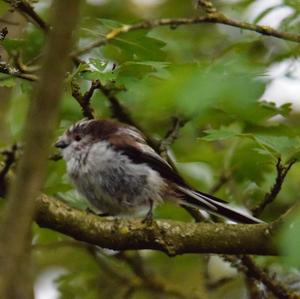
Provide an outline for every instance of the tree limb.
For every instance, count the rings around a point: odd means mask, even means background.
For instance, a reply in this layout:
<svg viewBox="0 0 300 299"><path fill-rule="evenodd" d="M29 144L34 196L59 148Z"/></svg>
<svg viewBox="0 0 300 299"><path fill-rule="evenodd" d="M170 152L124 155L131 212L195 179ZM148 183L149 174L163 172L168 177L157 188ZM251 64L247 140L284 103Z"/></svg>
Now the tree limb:
<svg viewBox="0 0 300 299"><path fill-rule="evenodd" d="M21 262L24 257L25 248L27 240L31 227L35 204L34 198L38 195L45 174L48 152L58 113L59 103L63 89L63 81L68 65L68 59L70 52L73 38L72 34L75 27L79 11L79 0L56 0L53 5L54 10L53 29L50 33L47 45L47 49L41 73L41 78L36 88L35 95L32 100L27 117L24 134L25 144L24 151L19 163L15 180L12 184L8 197L7 209L4 214L0 228L0 298L8 298L7 293L10 288L13 284L15 276L18 273ZM60 63L56 63L58 57L61 59Z"/></svg>
<svg viewBox="0 0 300 299"><path fill-rule="evenodd" d="M245 274L249 278L254 279L263 283L277 298L282 299L299 299L300 295L294 292L289 290L286 286L279 281L270 276L267 271L256 265L255 261L251 257L243 255L233 256L226 255L222 257L229 262L240 272Z"/></svg>
<svg viewBox="0 0 300 299"><path fill-rule="evenodd" d="M266 206L270 204L274 201L281 190L285 178L287 174L293 165L296 161L296 160L291 161L286 165L284 165L280 162L282 162L280 158L279 157L276 166L276 168L277 174L275 182L270 191L270 192L266 193L265 197L264 198L256 207L252 209L252 214L256 217L260 215L266 207Z"/></svg>
<svg viewBox="0 0 300 299"><path fill-rule="evenodd" d="M187 253L216 253L239 254L276 255L278 252L272 241L272 233L268 224L249 225L229 224L188 223L166 220L156 220L152 226L148 226L144 224L138 219L126 219L118 218L114 219L104 218L82 211L71 208L66 204L44 195L38 198L36 202L37 208L36 221L40 226L49 228L60 232L81 241L107 248L116 250L139 249L150 249L162 251L171 256Z"/></svg>
<svg viewBox="0 0 300 299"><path fill-rule="evenodd" d="M185 25L189 25L205 23L220 24L228 25L229 26L256 32L263 35L275 37L281 39L290 41L300 43L300 35L288 32L279 31L269 26L259 25L254 24L246 22L235 20L227 17L219 12L215 12L202 16L198 16L191 18L183 18L147 20L142 22L130 25L123 25L122 27L116 28L107 33L104 37L99 38L90 44L74 52L73 55L78 56L82 55L88 52L94 48L103 46L107 44L118 37L120 35L132 31L144 29L152 29L157 27L168 26L175 28L179 26Z"/></svg>
<svg viewBox="0 0 300 299"><path fill-rule="evenodd" d="M2 62L0 59L0 73L6 74L10 76L20 78L29 81L37 81L38 79L37 75L25 73L21 72L16 68L12 66L6 62L2 60Z"/></svg>
<svg viewBox="0 0 300 299"><path fill-rule="evenodd" d="M49 31L49 27L45 21L36 13L31 5L27 1L21 0L3 0L6 2L11 5L11 7L15 9L25 17L31 21L32 23L36 25L40 28L45 32L47 33Z"/></svg>
<svg viewBox="0 0 300 299"><path fill-rule="evenodd" d="M172 120L172 123L170 128L167 132L165 136L159 143L159 151L160 155L166 159L168 158L167 152L168 148L178 137L180 129L185 125L187 121L186 119L182 119L178 117L172 117L171 122Z"/></svg>
<svg viewBox="0 0 300 299"><path fill-rule="evenodd" d="M72 96L74 97L81 107L83 114L83 116L88 118L89 119L93 119L94 117L93 109L91 106L90 102L95 90L98 89L99 82L98 80L92 81L90 88L83 94L82 94L80 90L80 86L73 80L71 83L72 92Z"/></svg>
<svg viewBox="0 0 300 299"><path fill-rule="evenodd" d="M141 255L137 252L131 254L123 251L118 254L115 257L123 261L130 267L132 271L141 281L141 287L149 290L152 292L159 294L164 294L172 296L175 298L188 299L186 298L195 299L203 299L196 291L193 295L191 294L187 294L177 287L171 284L167 281L158 275L146 264Z"/></svg>

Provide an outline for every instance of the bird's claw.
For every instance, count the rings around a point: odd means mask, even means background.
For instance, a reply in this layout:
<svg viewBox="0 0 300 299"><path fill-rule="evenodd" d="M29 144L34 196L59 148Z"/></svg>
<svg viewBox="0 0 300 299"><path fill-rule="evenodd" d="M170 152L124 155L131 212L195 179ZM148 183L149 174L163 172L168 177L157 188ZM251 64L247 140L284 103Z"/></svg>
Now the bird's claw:
<svg viewBox="0 0 300 299"><path fill-rule="evenodd" d="M143 218L142 223L150 226L153 224L153 214L151 209L146 215L144 219Z"/></svg>

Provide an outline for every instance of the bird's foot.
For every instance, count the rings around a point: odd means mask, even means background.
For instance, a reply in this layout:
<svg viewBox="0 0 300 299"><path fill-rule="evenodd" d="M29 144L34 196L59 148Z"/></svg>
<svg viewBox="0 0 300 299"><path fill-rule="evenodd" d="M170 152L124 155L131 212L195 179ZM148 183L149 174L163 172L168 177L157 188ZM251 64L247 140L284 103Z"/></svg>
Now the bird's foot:
<svg viewBox="0 0 300 299"><path fill-rule="evenodd" d="M152 226L153 222L153 202L150 198L149 201L149 209L145 217L142 221L142 223L148 225L148 226Z"/></svg>
<svg viewBox="0 0 300 299"><path fill-rule="evenodd" d="M152 209L148 211L146 215L142 221L142 223L147 225L150 226L153 224L153 216Z"/></svg>

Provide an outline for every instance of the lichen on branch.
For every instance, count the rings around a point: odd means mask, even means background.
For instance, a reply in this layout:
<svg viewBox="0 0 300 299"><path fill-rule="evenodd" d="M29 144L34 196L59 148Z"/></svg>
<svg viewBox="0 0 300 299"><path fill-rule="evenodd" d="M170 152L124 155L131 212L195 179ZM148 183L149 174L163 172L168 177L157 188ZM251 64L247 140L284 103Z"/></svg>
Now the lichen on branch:
<svg viewBox="0 0 300 299"><path fill-rule="evenodd" d="M36 221L40 226L52 229L67 235L78 240L103 247L118 250L123 250L150 249L162 251L171 256L188 253L216 253L239 254L274 255L279 254L273 242L271 228L268 224L248 225L243 224L201 223L190 223L167 220L155 220L151 226L142 223L140 219L113 218L103 218L87 212L74 209L62 202L42 194L36 201L37 205Z"/></svg>

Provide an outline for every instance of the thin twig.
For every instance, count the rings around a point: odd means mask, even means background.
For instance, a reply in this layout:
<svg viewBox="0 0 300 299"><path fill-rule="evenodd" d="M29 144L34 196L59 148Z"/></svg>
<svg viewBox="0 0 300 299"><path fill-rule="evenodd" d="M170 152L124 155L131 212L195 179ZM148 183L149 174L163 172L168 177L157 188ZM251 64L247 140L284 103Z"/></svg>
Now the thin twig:
<svg viewBox="0 0 300 299"><path fill-rule="evenodd" d="M2 61L0 61L0 73L6 74L10 76L24 79L30 81L37 81L38 79L37 75L24 73L21 72L16 68L12 66L6 62Z"/></svg>
<svg viewBox="0 0 300 299"><path fill-rule="evenodd" d="M160 277L159 277L145 264L143 259L139 253L135 251L134 255L124 252L120 252L116 257L121 260L125 262L132 270L143 282L144 286L148 289L155 292L168 294L173 296L177 298L191 298L191 296L184 293L179 289L175 287L170 285ZM200 298L198 295L194 294L193 298Z"/></svg>
<svg viewBox="0 0 300 299"><path fill-rule="evenodd" d="M116 28L107 33L104 38L102 37L96 40L87 46L72 53L71 56L75 64L81 63L78 56L85 54L94 48L102 46L117 38L120 35L132 31L144 29L151 29L163 26L170 26L172 29L182 25L188 25L206 23L222 24L247 30L256 32L268 36L272 36L277 38L294 42L300 43L300 35L295 34L288 32L281 32L269 26L258 25L246 22L244 22L228 18L219 12L215 12L208 15L191 18L183 18L165 19L149 20L131 25L123 25L122 27ZM16 8L23 12L28 10L28 16L30 11L20 4L22 4L26 3L23 1L4 0L9 3L21 2ZM29 77L26 75L11 72L10 74L18 77L32 81L38 80L36 77ZM0 72L8 73L7 71L0 67ZM41 28L44 28L41 22Z"/></svg>
<svg viewBox="0 0 300 299"><path fill-rule="evenodd" d="M97 80L92 81L90 88L83 94L82 94L80 90L80 86L73 80L71 83L72 92L72 96L74 97L81 107L82 109L83 115L89 119L93 119L94 117L94 113L92 108L90 102L95 90L99 88L99 81Z"/></svg>
<svg viewBox="0 0 300 299"><path fill-rule="evenodd" d="M189 25L205 23L222 24L247 30L256 32L257 33L268 36L272 36L277 38L294 42L300 43L300 35L288 32L279 31L269 26L259 25L227 18L226 16L218 12L214 12L204 16L198 16L191 18L184 18L164 19L148 20L138 23L131 25L123 25L122 27L116 28L107 33L105 36L95 40L95 41L88 45L72 53L77 57L86 53L95 48L103 46L107 44L118 37L120 35L132 31L144 29L152 29L157 27L168 26L172 28L176 28L183 25Z"/></svg>
<svg viewBox="0 0 300 299"><path fill-rule="evenodd" d="M276 166L276 168L277 174L275 182L270 191L270 192L266 193L265 197L264 198L256 207L252 209L252 212L255 217L259 216L266 207L266 206L270 204L274 201L281 190L285 178L287 174L293 165L296 161L294 160L290 162L290 163L286 165L282 165L281 157L280 159L279 157Z"/></svg>
<svg viewBox="0 0 300 299"><path fill-rule="evenodd" d="M20 53L21 52L16 52L16 54L13 54L11 55L14 63L14 66L18 69L19 73L26 74L30 74L36 72L40 69L40 66L36 65L29 66L23 63Z"/></svg>
<svg viewBox="0 0 300 299"><path fill-rule="evenodd" d="M114 94L114 90L103 84L99 82L98 89L104 94L108 100L110 104L112 113L112 116L123 122L133 126L138 127L136 123L133 120L125 107L121 105L120 101L118 99Z"/></svg>
<svg viewBox="0 0 300 299"><path fill-rule="evenodd" d="M15 9L24 16L29 19L32 23L36 25L40 28L45 32L47 33L49 31L49 27L45 21L36 13L31 5L27 1L23 0L3 0L6 2L11 5L12 8Z"/></svg>
<svg viewBox="0 0 300 299"><path fill-rule="evenodd" d="M257 266L251 257L244 255L230 256L232 255L222 255L223 259L231 264L235 268L240 272L246 274L247 278L251 278L261 282L279 299L292 299L300 298L297 294L290 291L282 284L278 281L276 281L272 278L269 275L266 271Z"/></svg>
<svg viewBox="0 0 300 299"><path fill-rule="evenodd" d="M210 194L214 194L218 192L231 178L231 175L226 173L222 173L219 178L217 182L212 186L209 192Z"/></svg>
<svg viewBox="0 0 300 299"><path fill-rule="evenodd" d="M247 276L262 282L277 298L282 299L298 299L300 298L300 294L295 293L287 289L285 285L283 285L280 281L276 280L267 273L267 272L256 265L251 257L243 255L244 256L239 256L239 260L240 259L242 264L245 268L244 272Z"/></svg>
<svg viewBox="0 0 300 299"><path fill-rule="evenodd" d="M144 135L146 139L148 144L154 148L158 153L159 151L159 143L148 134L134 121L129 112L127 108L120 103L120 101L116 95L115 96L116 91L114 88L104 85L100 82L98 87L99 89L107 99L109 101L110 107L112 114L112 116L120 121L132 126L133 126L140 130Z"/></svg>
<svg viewBox="0 0 300 299"><path fill-rule="evenodd" d="M103 255L99 254L99 249L95 246L94 246L87 244L81 243L85 245L85 249L90 253L98 265L100 266L101 270L112 277L117 280L124 285L130 285L136 287L138 286L137 282L133 283L132 279L124 275L119 271L117 271L109 264L107 260Z"/></svg>
<svg viewBox="0 0 300 299"><path fill-rule="evenodd" d="M267 299L265 295L266 291L266 289L261 287L262 283L256 279L255 279L251 277L245 277L246 286L248 291L248 298L251 299Z"/></svg>
<svg viewBox="0 0 300 299"><path fill-rule="evenodd" d="M152 292L164 293L179 298L186 299L191 297L184 293L180 290L175 287L170 285L159 277L148 268L144 263L144 261L140 255L136 251L133 255L123 252L118 253L115 257L120 260L126 263L131 269L136 276L133 278L123 275L120 271L116 271L113 267L112 268L105 257L99 254L99 249L95 246L93 246L86 244L86 248L93 257L97 263L101 268L101 270L120 282L122 284L128 286L130 290L130 294L136 290L142 288L146 289ZM199 295L198 297L193 296L196 299L200 299Z"/></svg>
<svg viewBox="0 0 300 299"><path fill-rule="evenodd" d="M269 276L267 272L255 264L255 263L251 257L246 255L238 255L234 256L228 255L220 255L224 260L229 262L239 271L246 274L247 283L252 285L252 289L248 291L254 292L254 290L259 291L255 286L255 281L264 283L267 288L276 296L281 299L282 298L296 298L294 293L290 294L286 286ZM222 186L230 179L230 176L221 175L219 181L214 188L218 190ZM277 169L282 169L280 158L277 164ZM285 173L283 179L292 165L289 164L289 166L285 168ZM275 196L274 199L280 190L280 188L276 194L271 192ZM212 189L211 191L212 195L214 193ZM290 163L293 164L294 162ZM250 285L247 286L250 287Z"/></svg>
<svg viewBox="0 0 300 299"><path fill-rule="evenodd" d="M87 46L72 53L71 56L75 64L81 63L78 56L84 54L94 48L102 46L108 43L119 36L121 34L136 30L147 29L151 29L163 26L170 26L172 29L182 25L188 25L204 23L209 23L222 24L247 30L256 32L264 35L271 36L285 40L300 43L300 35L295 34L288 32L281 32L269 26L258 25L246 22L244 22L228 18L219 12L218 13L208 0L199 0L199 3L206 9L207 15L203 16L199 16L192 18L182 18L166 19L148 20L131 25L123 25L122 27L116 28L107 33L104 38L102 37L96 40ZM36 13L30 4L22 0L3 0L5 1L22 13L30 17L30 19L46 32L49 30L48 26ZM38 78L11 72L12 75L25 79L34 81ZM0 72L7 73L6 70L0 67Z"/></svg>
<svg viewBox="0 0 300 299"><path fill-rule="evenodd" d="M168 148L178 137L180 129L186 124L186 120L182 119L181 119L178 117L172 117L172 124L170 128L167 132L164 138L160 141L159 148L159 152L162 157L167 158L167 152Z"/></svg>

